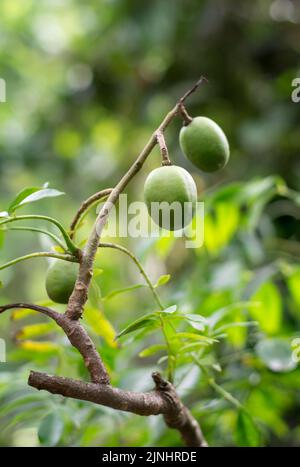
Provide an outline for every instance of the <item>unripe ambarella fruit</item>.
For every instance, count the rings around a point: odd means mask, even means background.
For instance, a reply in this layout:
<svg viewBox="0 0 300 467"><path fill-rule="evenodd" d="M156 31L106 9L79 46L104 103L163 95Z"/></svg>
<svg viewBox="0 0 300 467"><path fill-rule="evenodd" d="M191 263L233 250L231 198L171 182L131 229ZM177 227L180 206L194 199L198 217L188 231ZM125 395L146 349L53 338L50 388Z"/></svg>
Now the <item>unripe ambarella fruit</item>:
<svg viewBox="0 0 300 467"><path fill-rule="evenodd" d="M197 167L203 171L208 172L214 172L224 167L228 161L230 152L228 141L222 129L212 120L206 117L199 116L194 118L189 124L181 129L179 138L182 151L191 162Z"/></svg>
<svg viewBox="0 0 300 467"><path fill-rule="evenodd" d="M197 191L195 183L190 174L184 169L179 166L163 166L152 171L147 177L144 188L144 198L150 215L156 224L165 229L174 231L181 229L191 222L194 212L197 199Z"/></svg>
<svg viewBox="0 0 300 467"><path fill-rule="evenodd" d="M50 266L47 272L46 279L46 290L48 295L51 300L57 303L67 304L70 296L73 290L76 280L78 272L79 267L78 263L69 262L62 260L55 260Z"/></svg>

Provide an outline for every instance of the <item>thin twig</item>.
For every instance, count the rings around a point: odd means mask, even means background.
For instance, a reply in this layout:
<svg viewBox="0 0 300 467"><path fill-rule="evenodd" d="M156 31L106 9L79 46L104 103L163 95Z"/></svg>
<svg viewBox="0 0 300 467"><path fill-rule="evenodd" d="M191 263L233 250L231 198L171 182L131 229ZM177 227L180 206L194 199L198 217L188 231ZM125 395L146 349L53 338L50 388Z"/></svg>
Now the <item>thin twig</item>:
<svg viewBox="0 0 300 467"><path fill-rule="evenodd" d="M51 318L56 320L59 315L57 312L47 307L35 305L34 304L22 303L12 303L14 304L10 304L2 305L0 307L0 314L8 310L15 309L30 309L41 313Z"/></svg>
<svg viewBox="0 0 300 467"><path fill-rule="evenodd" d="M66 251L66 247L58 237L54 234L53 233L46 230L29 226L12 226L7 229L7 230L20 231L29 231L34 232L41 233L48 236L49 237L59 246L65 251Z"/></svg>
<svg viewBox="0 0 300 467"><path fill-rule="evenodd" d="M79 250L78 250L77 246L73 243L70 237L62 225L55 219L48 216L40 215L19 215L21 216L16 216L5 218L4 219L0 221L0 226L5 225L12 222L26 220L40 220L50 222L56 226L60 231L63 237L70 252L77 255Z"/></svg>
<svg viewBox="0 0 300 467"><path fill-rule="evenodd" d="M77 227L84 213L93 205L98 201L104 200L111 192L113 188L107 188L109 189L104 189L94 194L85 200L81 205L77 211L70 225L70 238L73 239Z"/></svg>
<svg viewBox="0 0 300 467"><path fill-rule="evenodd" d="M117 244L105 242L102 242L98 244L100 248L109 248L116 249L123 252L124 253L131 258L138 268L140 272L143 276L147 284L150 289L157 304L160 309L160 310L164 310L165 308L160 300L160 299L148 275L138 259L132 252L123 246Z"/></svg>
<svg viewBox="0 0 300 467"><path fill-rule="evenodd" d="M75 256L50 252L34 252L36 253L31 253L14 259L1 265L0 266L0 270L2 270L13 265L26 260L34 258L47 257L64 260L70 262L78 262L78 260Z"/></svg>

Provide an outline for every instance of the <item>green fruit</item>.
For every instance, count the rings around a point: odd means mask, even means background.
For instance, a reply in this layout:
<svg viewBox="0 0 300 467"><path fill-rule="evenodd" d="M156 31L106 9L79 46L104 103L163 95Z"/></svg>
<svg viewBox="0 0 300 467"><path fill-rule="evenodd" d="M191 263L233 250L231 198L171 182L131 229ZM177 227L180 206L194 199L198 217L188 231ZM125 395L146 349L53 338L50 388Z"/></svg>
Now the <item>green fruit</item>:
<svg viewBox="0 0 300 467"><path fill-rule="evenodd" d="M55 260L49 268L47 272L46 279L46 290L48 295L51 300L55 302L64 304L68 303L69 298L73 290L76 280L79 266L78 263L69 262L62 260Z"/></svg>
<svg viewBox="0 0 300 467"><path fill-rule="evenodd" d="M183 127L180 132L180 145L183 152L190 161L197 167L203 171L208 172L214 172L224 167L228 161L229 157L229 145L226 137L222 129L211 119L204 117L196 117L188 125Z"/></svg>
<svg viewBox="0 0 300 467"><path fill-rule="evenodd" d="M190 223L192 219L197 199L197 191L195 183L190 174L183 168L176 166L163 166L152 171L147 177L144 188L144 197L150 215L156 224L165 229L174 231L181 229Z"/></svg>

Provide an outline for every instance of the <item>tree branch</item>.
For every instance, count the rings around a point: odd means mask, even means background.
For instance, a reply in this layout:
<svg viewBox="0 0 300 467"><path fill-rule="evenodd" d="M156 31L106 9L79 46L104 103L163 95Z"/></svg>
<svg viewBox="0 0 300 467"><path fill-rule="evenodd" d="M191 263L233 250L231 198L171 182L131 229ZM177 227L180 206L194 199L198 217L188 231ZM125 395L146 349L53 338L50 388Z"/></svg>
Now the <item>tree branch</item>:
<svg viewBox="0 0 300 467"><path fill-rule="evenodd" d="M111 192L107 200L99 213L85 247L82 253L81 261L77 280L73 291L70 298L66 312L67 316L75 320L81 317L83 309L88 297L88 290L93 273L93 265L97 251L100 238L104 227L107 221L108 216L111 210L116 203L120 195L135 175L139 172L147 158L150 154L157 143L157 133L163 133L172 121L180 112L180 108L189 96L204 82L205 78L201 77L194 86L183 95L172 109L166 116L157 129L153 133L143 149L135 161Z"/></svg>
<svg viewBox="0 0 300 467"><path fill-rule="evenodd" d="M80 353L82 356L85 364L90 374L91 380L93 383L104 384L109 384L109 376L100 356L97 351L93 342L81 324L77 321L71 320L63 314L57 312L47 307L24 303L14 303L0 306L0 314L7 310L21 308L34 310L43 314L54 320L57 324L64 331L70 342Z"/></svg>
<svg viewBox="0 0 300 467"><path fill-rule="evenodd" d="M79 321L86 303L88 290L93 272L93 266L101 235L111 209L117 201L119 196L131 180L138 172L156 144L159 143L165 163L168 155L163 138L163 132L177 115L187 118L183 112L185 100L193 93L204 80L202 77L191 89L184 94L155 131L138 157L114 189L103 190L87 199L80 207L71 224L71 233L70 237L57 221L45 216L20 216L0 221L0 225L16 220L39 219L53 222L60 230L69 249L80 261L79 273L65 313L61 314L49 308L22 303L9 304L0 307L0 313L13 308L27 308L40 312L53 319L63 330L71 343L81 354L91 377L91 384L70 379L37 372L31 372L28 381L29 385L38 389L45 389L51 393L88 401L116 409L142 415L155 415L162 414L167 425L171 428L178 430L187 446L196 447L207 446L198 423L181 401L173 385L169 382L164 380L158 372L152 375L155 385L155 390L147 393L136 393L114 388L110 385L109 376L100 356L93 342ZM97 217L94 226L83 251L79 250L71 239L82 216L95 202L107 196L108 198ZM140 269L152 291L154 289L138 260L127 249L117 246L132 258Z"/></svg>
<svg viewBox="0 0 300 467"><path fill-rule="evenodd" d="M0 314L6 311L6 310L17 309L30 309L41 313L55 320L56 322L57 317L61 315L57 312L47 307L24 303L12 303L14 304L10 304L2 305L0 307Z"/></svg>
<svg viewBox="0 0 300 467"><path fill-rule="evenodd" d="M29 377L28 384L33 387L39 390L46 390L50 393L87 401L109 407L116 410L120 410L144 416L157 415L162 414L168 426L179 431L186 445L192 447L206 447L207 445L197 422L188 410L181 402L174 387L169 383L163 379L159 373L154 373L152 376L155 383L155 390L150 392L142 393L127 391L111 387L110 385L87 383L71 379L32 371Z"/></svg>

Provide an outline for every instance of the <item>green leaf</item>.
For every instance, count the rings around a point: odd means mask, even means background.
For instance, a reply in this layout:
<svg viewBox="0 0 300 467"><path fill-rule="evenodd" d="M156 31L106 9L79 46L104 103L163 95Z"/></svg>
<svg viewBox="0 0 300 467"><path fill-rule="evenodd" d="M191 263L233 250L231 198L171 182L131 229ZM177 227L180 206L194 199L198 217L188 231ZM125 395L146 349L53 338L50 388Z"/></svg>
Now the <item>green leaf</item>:
<svg viewBox="0 0 300 467"><path fill-rule="evenodd" d="M22 201L32 194L41 189L40 187L27 187L19 192L15 198L11 203L8 208L8 213L11 214L12 214Z"/></svg>
<svg viewBox="0 0 300 467"><path fill-rule="evenodd" d="M187 339L203 341L206 344L210 345L216 342L217 342L217 340L203 335L194 333L186 332L178 332L180 333L176 333L172 338L172 340L175 340L183 338Z"/></svg>
<svg viewBox="0 0 300 467"><path fill-rule="evenodd" d="M139 357L143 358L151 356L161 351L161 350L165 350L167 347L166 345L162 344L156 344L146 348L139 353Z"/></svg>
<svg viewBox="0 0 300 467"><path fill-rule="evenodd" d="M165 274L167 275L161 275L154 286L154 288L156 288L160 286L164 285L168 283L171 277L169 274Z"/></svg>
<svg viewBox="0 0 300 467"><path fill-rule="evenodd" d="M171 314L175 312L176 312L177 308L177 305L173 305L165 309L159 311L159 313L164 313Z"/></svg>
<svg viewBox="0 0 300 467"><path fill-rule="evenodd" d="M268 368L274 372L289 372L293 370L297 367L297 363L292 357L292 349L291 342L284 339L278 338L271 339L264 339L258 343L255 350L257 354Z"/></svg>
<svg viewBox="0 0 300 467"><path fill-rule="evenodd" d="M115 290L111 292L104 297L103 298L104 301L108 300L118 295L123 293L141 288L147 286L144 284L138 284L131 286L120 289Z"/></svg>
<svg viewBox="0 0 300 467"><path fill-rule="evenodd" d="M55 189L44 188L36 187L29 187L22 190L16 197L10 205L8 209L9 214L11 214L17 209L26 204L28 204L45 198L54 197L60 196L64 194L64 193Z"/></svg>
<svg viewBox="0 0 300 467"><path fill-rule="evenodd" d="M144 316L136 320L129 325L117 335L118 339L120 337L128 334L139 329L147 327L150 325L154 328L156 323L158 323L158 319L154 313L150 313L150 314Z"/></svg>
<svg viewBox="0 0 300 467"><path fill-rule="evenodd" d="M281 328L282 312L282 302L280 294L276 286L271 282L265 282L257 291L252 297L253 301L257 302L257 306L249 310L251 315L259 324L261 329L265 332L269 334L274 334L278 332Z"/></svg>
<svg viewBox="0 0 300 467"><path fill-rule="evenodd" d="M51 413L42 420L38 430L38 436L39 440L42 445L51 447L57 445L61 437L63 432L64 426L63 420L55 413Z"/></svg>
<svg viewBox="0 0 300 467"><path fill-rule="evenodd" d="M236 441L238 446L243 447L256 447L260 446L261 440L261 436L259 431L251 416L244 410L240 410L238 413L236 431Z"/></svg>
<svg viewBox="0 0 300 467"><path fill-rule="evenodd" d="M194 314L184 314L186 315L182 315L185 320L188 321L189 325L193 327L195 329L202 332L205 328L205 326L207 323L207 319L200 315Z"/></svg>
<svg viewBox="0 0 300 467"><path fill-rule="evenodd" d="M6 218L4 217L9 217L9 213L7 211L4 211L0 212L0 218L4 218L2 217Z"/></svg>

